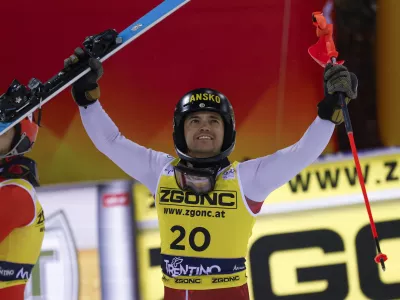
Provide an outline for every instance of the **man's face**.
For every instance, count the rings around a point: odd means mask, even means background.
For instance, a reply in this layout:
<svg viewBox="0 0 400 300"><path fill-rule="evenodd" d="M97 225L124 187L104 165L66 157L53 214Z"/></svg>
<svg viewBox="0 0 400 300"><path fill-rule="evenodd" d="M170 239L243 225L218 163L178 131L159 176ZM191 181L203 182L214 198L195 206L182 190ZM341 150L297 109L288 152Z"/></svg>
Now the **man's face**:
<svg viewBox="0 0 400 300"><path fill-rule="evenodd" d="M214 156L220 153L224 137L224 123L220 115L214 112L196 112L191 114L185 119L184 126L184 132L185 138L188 148L188 154L194 157L201 158L205 158Z"/></svg>
<svg viewBox="0 0 400 300"><path fill-rule="evenodd" d="M2 135L0 137L0 156L7 154L11 149L11 147L15 132L15 128L14 127L12 128Z"/></svg>

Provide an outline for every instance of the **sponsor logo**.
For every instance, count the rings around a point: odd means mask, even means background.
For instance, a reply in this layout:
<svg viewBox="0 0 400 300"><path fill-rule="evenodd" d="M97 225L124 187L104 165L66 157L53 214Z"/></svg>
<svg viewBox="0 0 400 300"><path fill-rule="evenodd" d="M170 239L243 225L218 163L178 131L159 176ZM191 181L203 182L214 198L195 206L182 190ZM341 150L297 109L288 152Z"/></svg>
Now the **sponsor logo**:
<svg viewBox="0 0 400 300"><path fill-rule="evenodd" d="M37 216L37 219L36 226L42 226L45 221L45 218L44 213L42 208Z"/></svg>
<svg viewBox="0 0 400 300"><path fill-rule="evenodd" d="M237 209L237 195L236 191L214 191L204 195L197 195L189 191L184 191L176 189L165 188L161 187L159 191L159 201L161 205L170 205L193 206L216 207L230 209Z"/></svg>
<svg viewBox="0 0 400 300"><path fill-rule="evenodd" d="M183 278L185 279L179 278L175 278L175 283L182 284L201 284L201 282L202 282L200 278Z"/></svg>
<svg viewBox="0 0 400 300"><path fill-rule="evenodd" d="M212 283L219 283L234 282L239 280L240 278L241 277L237 275L235 276L224 277L218 278L212 278Z"/></svg>
<svg viewBox="0 0 400 300"><path fill-rule="evenodd" d="M172 176L174 173L174 168L171 166L167 166L164 170L163 174L167 176Z"/></svg>
<svg viewBox="0 0 400 300"><path fill-rule="evenodd" d="M171 262L168 260L164 260L167 274L172 277L183 276L196 276L213 274L222 272L220 266L216 265L209 266L205 267L202 265L193 266L184 264L183 259L178 257L174 257Z"/></svg>
<svg viewBox="0 0 400 300"><path fill-rule="evenodd" d="M0 276L3 277L9 277L14 275L15 271L14 270L6 269L2 269L0 266Z"/></svg>
<svg viewBox="0 0 400 300"><path fill-rule="evenodd" d="M131 28L132 31L136 31L142 27L143 25L140 23L139 23L135 25Z"/></svg>
<svg viewBox="0 0 400 300"><path fill-rule="evenodd" d="M10 282L18 280L28 280L30 277L32 272L33 264L27 264L17 263L5 261L0 261L0 282Z"/></svg>
<svg viewBox="0 0 400 300"><path fill-rule="evenodd" d="M245 269L245 266L239 266L239 267L235 265L233 269L233 271L240 271Z"/></svg>
<svg viewBox="0 0 400 300"><path fill-rule="evenodd" d="M103 197L102 202L104 207L124 206L130 205L129 204L129 195L126 193L122 193L118 194L105 194Z"/></svg>
<svg viewBox="0 0 400 300"><path fill-rule="evenodd" d="M222 178L225 180L234 179L235 177L235 170L232 168L228 170L223 173Z"/></svg>
<svg viewBox="0 0 400 300"><path fill-rule="evenodd" d="M189 102L191 103L197 101L209 101L217 103L219 103L221 102L221 98L218 96L213 94L203 93L198 93L200 94L195 94L191 96Z"/></svg>
<svg viewBox="0 0 400 300"><path fill-rule="evenodd" d="M16 275L16 279L28 279L29 277L29 271L25 270L24 270L23 266L17 273Z"/></svg>

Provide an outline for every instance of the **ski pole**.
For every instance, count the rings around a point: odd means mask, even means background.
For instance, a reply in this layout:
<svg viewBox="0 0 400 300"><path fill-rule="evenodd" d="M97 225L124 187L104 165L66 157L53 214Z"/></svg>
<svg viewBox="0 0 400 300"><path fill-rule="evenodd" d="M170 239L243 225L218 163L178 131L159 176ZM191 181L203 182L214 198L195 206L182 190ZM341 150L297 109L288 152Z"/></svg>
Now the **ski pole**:
<svg viewBox="0 0 400 300"><path fill-rule="evenodd" d="M340 104L343 112L345 127L349 140L356 167L358 177L362 192L370 223L372 233L378 253L374 259L376 263L380 263L382 267L383 271L385 271L385 261L387 260L387 256L381 252L378 235L372 214L368 197L362 172L354 139L353 130L345 98L345 94L341 92L339 95ZM309 48L309 53L320 65L324 66L329 60L334 64L343 64L343 61L338 62L337 59L339 53L336 50L332 36L333 32L333 28L332 24L327 24L322 12L314 12L312 15L312 20L317 29L316 33L319 38L319 42L313 46Z"/></svg>

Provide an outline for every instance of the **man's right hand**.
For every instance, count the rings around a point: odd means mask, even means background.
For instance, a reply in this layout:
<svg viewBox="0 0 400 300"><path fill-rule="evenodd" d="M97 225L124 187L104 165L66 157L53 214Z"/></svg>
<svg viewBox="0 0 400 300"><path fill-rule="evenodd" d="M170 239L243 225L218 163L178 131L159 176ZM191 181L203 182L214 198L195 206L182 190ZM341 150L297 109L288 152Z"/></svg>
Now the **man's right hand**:
<svg viewBox="0 0 400 300"><path fill-rule="evenodd" d="M329 120L335 124L338 125L344 122L344 118L339 95L340 92L345 94L346 105L353 99L357 99L358 80L356 75L348 70L345 66L330 63L326 65L324 73L324 88L325 96L323 100L318 103L318 114L321 119Z"/></svg>
<svg viewBox="0 0 400 300"><path fill-rule="evenodd" d="M91 58L89 60L90 71L72 85L72 95L74 100L79 106L86 107L94 103L99 99L100 95L100 88L97 82L103 74L103 69L102 64L99 59ZM80 58L83 58L85 54L82 48L76 48L73 55L68 58L64 60L64 67L70 66L78 62Z"/></svg>

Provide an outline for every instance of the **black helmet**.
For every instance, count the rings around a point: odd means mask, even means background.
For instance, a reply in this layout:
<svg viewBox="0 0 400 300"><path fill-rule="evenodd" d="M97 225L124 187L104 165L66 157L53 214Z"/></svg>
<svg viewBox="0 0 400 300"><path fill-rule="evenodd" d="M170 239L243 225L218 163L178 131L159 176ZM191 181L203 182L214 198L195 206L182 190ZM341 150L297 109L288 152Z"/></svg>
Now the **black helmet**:
<svg viewBox="0 0 400 300"><path fill-rule="evenodd" d="M199 164L205 163L203 164L217 163L224 159L233 151L235 144L236 131L235 130L235 121L233 109L231 104L225 95L216 90L208 88L199 88L188 92L180 99L175 108L173 123L173 138L176 151L180 159ZM192 157L187 154L187 146L184 134L184 121L188 114L198 111L211 111L220 114L224 123L224 138L221 151L218 155L207 158L196 158Z"/></svg>

